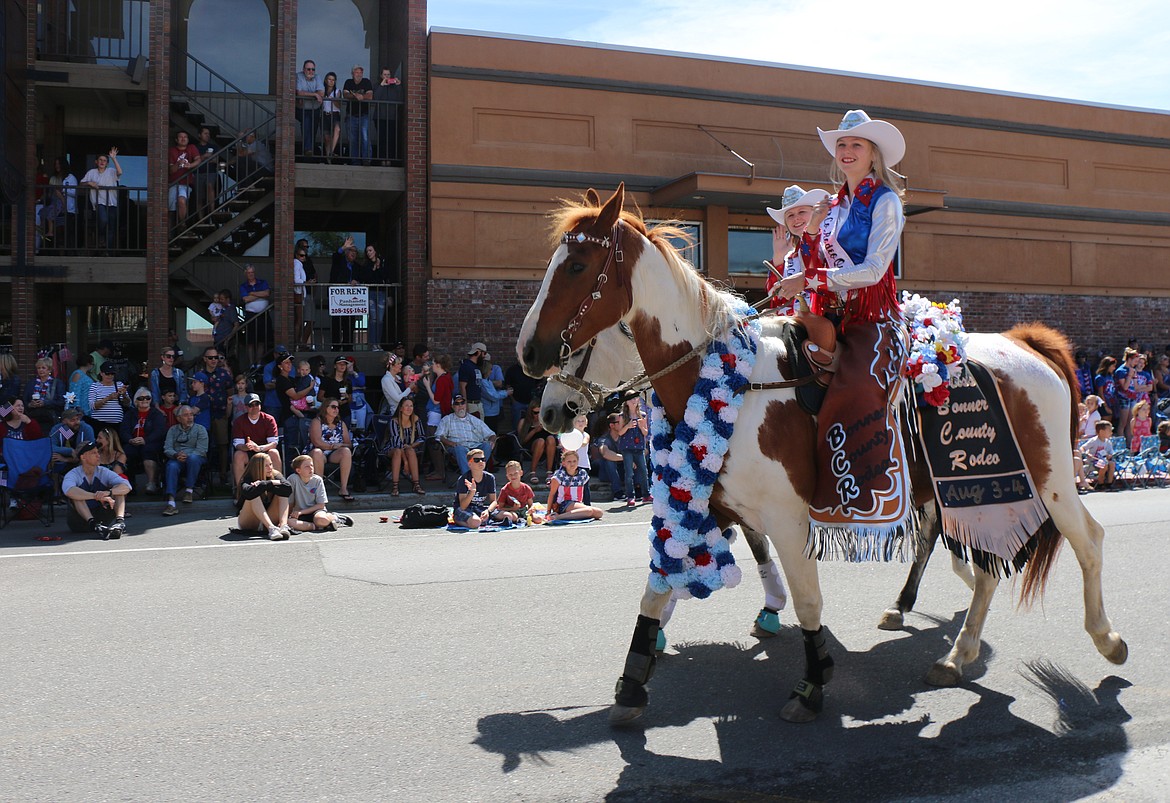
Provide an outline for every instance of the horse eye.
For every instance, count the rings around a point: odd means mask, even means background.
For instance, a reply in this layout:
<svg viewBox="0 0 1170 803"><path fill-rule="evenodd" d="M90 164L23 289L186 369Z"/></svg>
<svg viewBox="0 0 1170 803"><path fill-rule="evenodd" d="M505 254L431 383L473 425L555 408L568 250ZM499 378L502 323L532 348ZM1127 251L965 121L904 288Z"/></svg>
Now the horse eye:
<svg viewBox="0 0 1170 803"><path fill-rule="evenodd" d="M572 262L568 267L569 272L573 274L578 274L584 271L586 267L583 263L577 262Z"/></svg>

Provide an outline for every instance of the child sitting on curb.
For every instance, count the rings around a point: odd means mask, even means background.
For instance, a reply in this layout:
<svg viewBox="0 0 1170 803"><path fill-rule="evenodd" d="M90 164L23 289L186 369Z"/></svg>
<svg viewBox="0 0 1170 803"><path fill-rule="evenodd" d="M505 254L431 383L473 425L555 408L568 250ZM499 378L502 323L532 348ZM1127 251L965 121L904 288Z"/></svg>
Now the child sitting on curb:
<svg viewBox="0 0 1170 803"><path fill-rule="evenodd" d="M495 476L485 471L486 464L484 450L476 448L467 451L469 470L456 482L456 495L453 514L453 524L470 529L477 529L489 519L488 509L496 500Z"/></svg>
<svg viewBox="0 0 1170 803"><path fill-rule="evenodd" d="M1094 487L1098 489L1108 488L1113 484L1115 477L1115 465L1112 445L1110 441L1114 427L1110 422L1102 420L1097 422L1095 427L1097 436L1086 443L1084 449L1097 471Z"/></svg>
<svg viewBox="0 0 1170 803"><path fill-rule="evenodd" d="M601 509L586 504L584 500L589 478L588 473L580 467L576 451L562 450L561 464L551 477L546 522L591 519L600 519L604 514Z"/></svg>
<svg viewBox="0 0 1170 803"><path fill-rule="evenodd" d="M334 531L340 526L353 526L353 520L347 516L330 512L326 508L328 501L323 478L314 473L312 458L308 455L301 454L293 458L292 463L293 472L288 481L292 488L288 518L288 527L299 532Z"/></svg>
<svg viewBox="0 0 1170 803"><path fill-rule="evenodd" d="M526 519L534 501L534 493L531 487L522 481L523 470L520 463L514 460L508 462L505 467L505 471L508 481L502 488L496 501L489 505L487 511L490 516L494 517L498 514L503 520L514 524L523 523Z"/></svg>

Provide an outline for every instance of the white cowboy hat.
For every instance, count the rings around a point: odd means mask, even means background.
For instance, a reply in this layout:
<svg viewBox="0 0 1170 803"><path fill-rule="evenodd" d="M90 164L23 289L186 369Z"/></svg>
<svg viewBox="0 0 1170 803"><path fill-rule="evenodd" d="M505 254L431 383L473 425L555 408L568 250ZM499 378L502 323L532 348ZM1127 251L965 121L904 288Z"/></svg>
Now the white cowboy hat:
<svg viewBox="0 0 1170 803"><path fill-rule="evenodd" d="M822 201L829 198L829 193L822 189L815 189L806 191L798 185L791 185L785 189L782 198L781 207L777 209L770 207L766 208L767 213L781 226L785 226L784 215L786 211L798 207L811 207Z"/></svg>
<svg viewBox="0 0 1170 803"><path fill-rule="evenodd" d="M817 129L822 142L831 155L835 155L835 145L842 136L852 136L866 139L874 143L881 153L887 167L893 167L905 156L905 141L900 131L892 124L883 120L872 120L864 110L849 110L845 114L838 129L829 131Z"/></svg>

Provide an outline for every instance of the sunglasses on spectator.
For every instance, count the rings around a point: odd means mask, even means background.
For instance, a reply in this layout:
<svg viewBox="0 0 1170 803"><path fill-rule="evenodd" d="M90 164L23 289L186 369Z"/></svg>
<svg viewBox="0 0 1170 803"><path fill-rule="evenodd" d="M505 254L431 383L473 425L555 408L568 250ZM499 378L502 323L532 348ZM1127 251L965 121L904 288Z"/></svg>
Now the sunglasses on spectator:
<svg viewBox="0 0 1170 803"><path fill-rule="evenodd" d="M136 397L135 401L151 401L153 396L146 395L141 395Z"/></svg>
<svg viewBox="0 0 1170 803"><path fill-rule="evenodd" d="M469 462L476 463L482 463L486 462L484 457L475 457L474 458L470 458Z"/></svg>
<svg viewBox="0 0 1170 803"><path fill-rule="evenodd" d="M161 357L167 358L174 359L176 355L175 353L164 353Z"/></svg>
<svg viewBox="0 0 1170 803"><path fill-rule="evenodd" d="M455 401L454 403L453 401L453 406L465 406L467 402L463 401Z"/></svg>
<svg viewBox="0 0 1170 803"><path fill-rule="evenodd" d="M204 359L207 360L216 360L220 359L220 355L204 355Z"/></svg>

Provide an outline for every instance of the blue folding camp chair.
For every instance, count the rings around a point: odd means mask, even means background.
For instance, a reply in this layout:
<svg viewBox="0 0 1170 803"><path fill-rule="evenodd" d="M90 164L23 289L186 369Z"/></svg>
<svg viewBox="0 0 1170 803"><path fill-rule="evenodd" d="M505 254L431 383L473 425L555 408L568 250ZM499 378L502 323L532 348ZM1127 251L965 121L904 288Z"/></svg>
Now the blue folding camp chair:
<svg viewBox="0 0 1170 803"><path fill-rule="evenodd" d="M0 528L19 518L40 520L46 528L56 520L53 508L54 485L50 469L52 452L50 439L46 437L34 440L3 439L4 472L0 485Z"/></svg>

